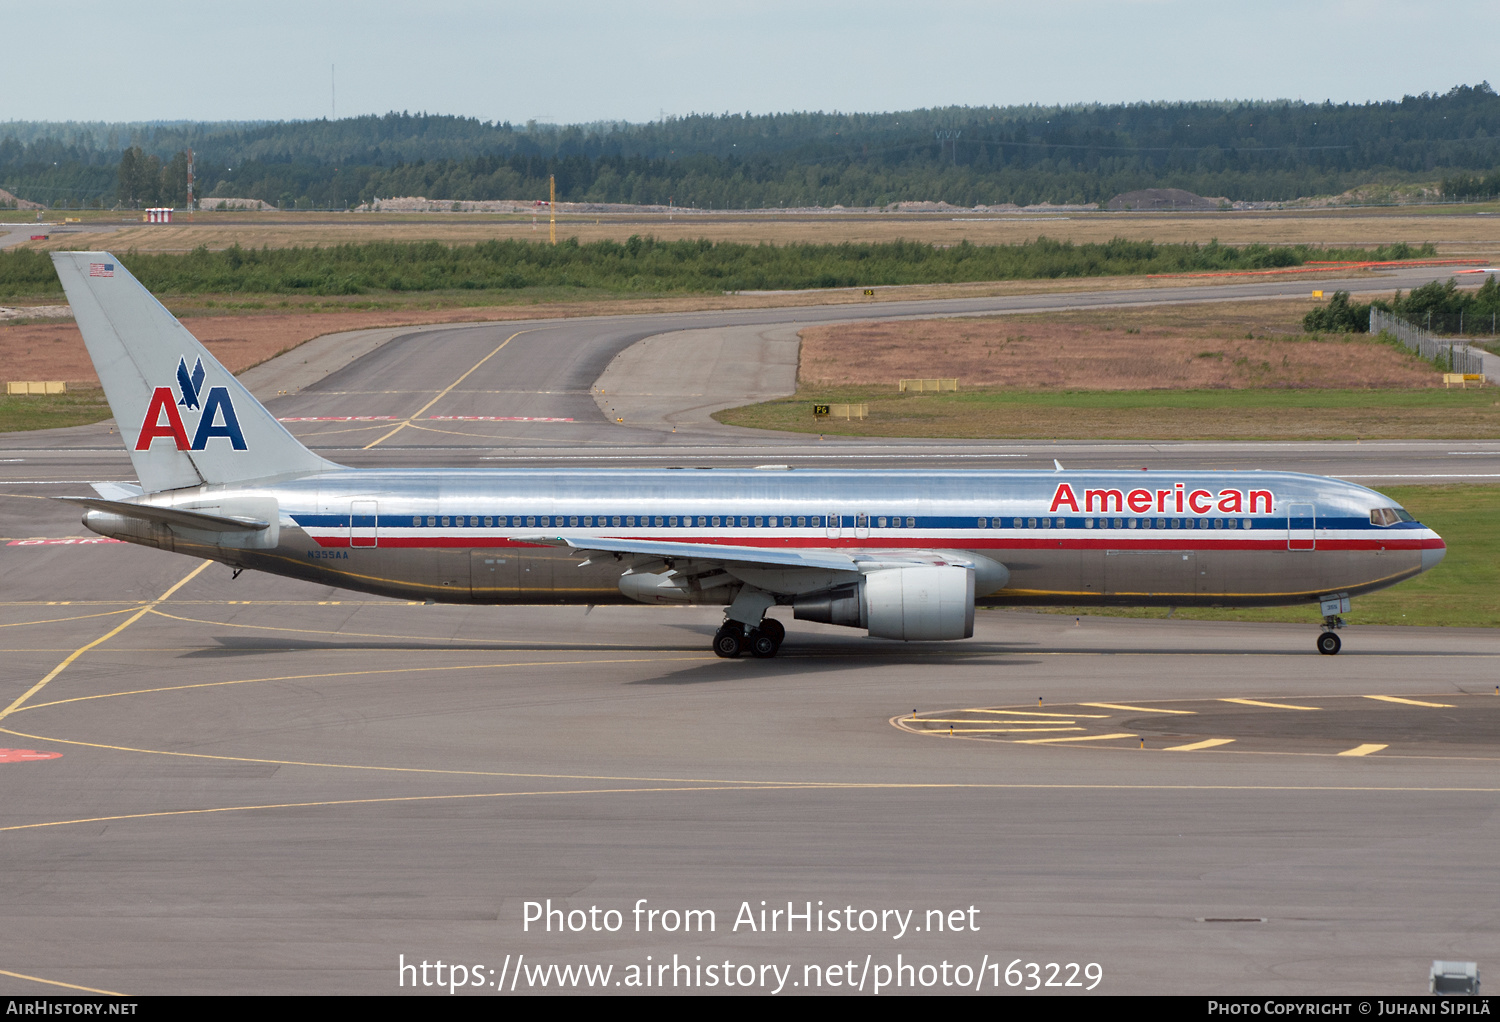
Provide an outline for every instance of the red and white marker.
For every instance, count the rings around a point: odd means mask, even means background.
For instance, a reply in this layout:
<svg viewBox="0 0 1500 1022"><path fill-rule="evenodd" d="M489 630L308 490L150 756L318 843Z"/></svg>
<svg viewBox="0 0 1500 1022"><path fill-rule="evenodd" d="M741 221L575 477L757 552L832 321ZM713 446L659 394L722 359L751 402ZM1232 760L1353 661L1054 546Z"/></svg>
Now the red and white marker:
<svg viewBox="0 0 1500 1022"><path fill-rule="evenodd" d="M33 750L0 748L0 763L9 763L39 761L60 758L63 753L53 752L45 752Z"/></svg>

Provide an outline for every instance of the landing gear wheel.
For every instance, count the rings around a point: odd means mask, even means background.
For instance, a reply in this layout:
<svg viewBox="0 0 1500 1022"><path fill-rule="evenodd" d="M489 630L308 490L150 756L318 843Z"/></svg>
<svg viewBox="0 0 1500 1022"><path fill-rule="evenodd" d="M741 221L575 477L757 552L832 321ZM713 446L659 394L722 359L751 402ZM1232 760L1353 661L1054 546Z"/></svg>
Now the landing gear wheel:
<svg viewBox="0 0 1500 1022"><path fill-rule="evenodd" d="M770 658L775 656L779 646L773 635L767 634L763 629L751 630L747 638L751 655L757 658Z"/></svg>
<svg viewBox="0 0 1500 1022"><path fill-rule="evenodd" d="M716 632L713 642L713 651L719 658L733 659L741 656L744 644L744 637L738 625L725 625Z"/></svg>
<svg viewBox="0 0 1500 1022"><path fill-rule="evenodd" d="M1317 647L1320 654L1327 655L1336 655L1341 650L1341 641L1338 635L1332 631L1326 631L1321 633L1317 641Z"/></svg>
<svg viewBox="0 0 1500 1022"><path fill-rule="evenodd" d="M775 618L765 617L757 628L762 634L770 636L777 648L784 642L786 633L784 626Z"/></svg>

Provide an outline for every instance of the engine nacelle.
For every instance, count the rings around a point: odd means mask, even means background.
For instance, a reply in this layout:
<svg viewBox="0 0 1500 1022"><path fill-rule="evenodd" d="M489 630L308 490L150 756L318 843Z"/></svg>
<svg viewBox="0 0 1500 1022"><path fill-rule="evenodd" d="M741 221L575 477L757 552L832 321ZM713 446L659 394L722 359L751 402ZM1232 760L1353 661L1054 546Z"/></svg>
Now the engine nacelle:
<svg viewBox="0 0 1500 1022"><path fill-rule="evenodd" d="M863 628L873 637L909 640L943 640L967 638L973 635L975 588L974 569L958 565L892 567L869 572L856 584L798 598L793 605L795 618Z"/></svg>

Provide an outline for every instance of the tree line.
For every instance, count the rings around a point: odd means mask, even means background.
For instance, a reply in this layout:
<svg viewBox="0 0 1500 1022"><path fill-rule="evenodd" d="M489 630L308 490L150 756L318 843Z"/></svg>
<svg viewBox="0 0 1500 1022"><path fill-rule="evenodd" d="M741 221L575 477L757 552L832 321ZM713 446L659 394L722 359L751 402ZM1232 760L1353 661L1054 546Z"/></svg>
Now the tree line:
<svg viewBox="0 0 1500 1022"><path fill-rule="evenodd" d="M1398 290L1389 302L1377 299L1369 303L1352 303L1349 292L1336 291L1327 304L1308 313L1304 318L1304 330L1308 332L1369 332L1372 307L1395 313L1412 323L1438 334L1495 335L1500 319L1500 285L1491 274L1477 291L1459 290L1455 279L1451 278L1445 282L1433 281L1414 289L1404 296Z"/></svg>
<svg viewBox="0 0 1500 1022"><path fill-rule="evenodd" d="M877 205L906 200L945 200L958 205L1049 202L1097 202L1135 188L1171 186L1210 196L1269 201L1340 192L1376 179L1393 182L1443 180L1446 195L1479 195L1500 177L1500 96L1486 83L1391 101L1363 103L1210 102L935 108L892 113L698 114L643 124L517 125L441 115L401 113L330 120L244 124L68 125L16 122L0 126L0 185L36 201L115 201L119 183L108 176L126 151L167 164L189 146L196 152L202 196L255 198L284 205L335 207L384 196L419 194L438 199L543 198L548 175L558 175L559 197L567 201L666 203L722 208L800 205Z"/></svg>
<svg viewBox="0 0 1500 1022"><path fill-rule="evenodd" d="M1390 259L1431 254L1431 247L1393 246L1375 250L1298 246L1163 244L1122 239L1080 244L1043 238L1015 245L976 246L966 242L944 248L913 242L777 245L659 239L635 236L624 242L567 240L555 246L518 240L487 241L472 245L382 242L307 248L198 250L186 253L125 253L120 260L151 292L162 294L263 294L348 295L407 292L514 292L528 288L591 289L624 294L890 286L908 284L1271 268L1301 265L1309 260ZM58 293L60 286L47 253L17 248L0 252L0 300Z"/></svg>

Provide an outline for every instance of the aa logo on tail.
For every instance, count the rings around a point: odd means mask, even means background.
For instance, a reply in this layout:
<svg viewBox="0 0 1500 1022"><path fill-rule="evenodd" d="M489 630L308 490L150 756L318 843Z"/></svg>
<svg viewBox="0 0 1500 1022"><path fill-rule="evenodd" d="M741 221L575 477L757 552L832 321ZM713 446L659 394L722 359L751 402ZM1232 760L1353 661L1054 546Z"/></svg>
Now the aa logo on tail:
<svg viewBox="0 0 1500 1022"><path fill-rule="evenodd" d="M172 439L179 451L204 451L210 438L228 438L234 450L247 450L246 445L228 389L222 386L209 387L205 395L202 389L206 374L200 358L190 373L182 357L176 372L179 393L175 395L170 387L158 387L154 389L134 450L147 451L158 437ZM190 442L179 406L190 411L199 411L195 432Z"/></svg>

